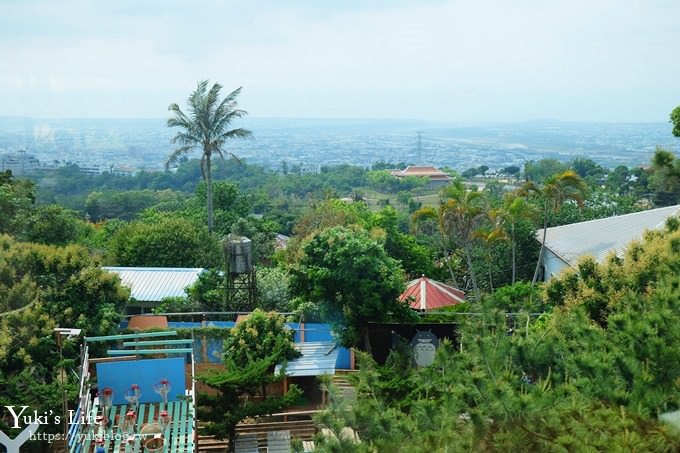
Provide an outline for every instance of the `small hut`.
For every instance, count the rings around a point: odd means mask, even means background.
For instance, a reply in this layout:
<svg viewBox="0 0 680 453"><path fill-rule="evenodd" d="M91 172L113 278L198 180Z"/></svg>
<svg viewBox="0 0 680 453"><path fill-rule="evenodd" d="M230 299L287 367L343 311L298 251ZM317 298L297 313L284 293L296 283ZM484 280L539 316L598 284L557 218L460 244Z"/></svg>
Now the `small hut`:
<svg viewBox="0 0 680 453"><path fill-rule="evenodd" d="M446 284L423 277L413 280L409 282L406 289L400 297L400 301L407 301L412 309L416 310L425 311L435 310L465 302L465 293L461 290Z"/></svg>

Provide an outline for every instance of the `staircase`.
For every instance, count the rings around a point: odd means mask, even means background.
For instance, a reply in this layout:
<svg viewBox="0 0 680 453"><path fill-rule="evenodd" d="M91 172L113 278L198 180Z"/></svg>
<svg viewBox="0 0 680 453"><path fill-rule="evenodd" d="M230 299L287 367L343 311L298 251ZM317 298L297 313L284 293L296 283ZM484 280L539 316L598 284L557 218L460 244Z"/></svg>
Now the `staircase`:
<svg viewBox="0 0 680 453"><path fill-rule="evenodd" d="M356 390L352 385L347 378L348 373L340 373L333 375L332 380L333 384L338 388L340 396L344 399L350 401L356 401Z"/></svg>

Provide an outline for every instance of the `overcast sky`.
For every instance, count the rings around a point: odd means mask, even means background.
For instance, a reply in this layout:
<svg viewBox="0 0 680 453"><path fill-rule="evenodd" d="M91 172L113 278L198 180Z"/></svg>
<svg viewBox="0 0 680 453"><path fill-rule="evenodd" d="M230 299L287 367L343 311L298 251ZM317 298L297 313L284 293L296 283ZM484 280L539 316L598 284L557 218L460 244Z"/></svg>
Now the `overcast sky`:
<svg viewBox="0 0 680 453"><path fill-rule="evenodd" d="M183 103L200 78L220 82L229 90L244 86L240 106L256 117L399 118L451 121L515 121L550 118L567 120L667 122L670 111L680 103L680 1L676 0L356 0L244 1L134 0L96 1L72 0L0 0L0 115L47 117L166 117L169 102Z"/></svg>

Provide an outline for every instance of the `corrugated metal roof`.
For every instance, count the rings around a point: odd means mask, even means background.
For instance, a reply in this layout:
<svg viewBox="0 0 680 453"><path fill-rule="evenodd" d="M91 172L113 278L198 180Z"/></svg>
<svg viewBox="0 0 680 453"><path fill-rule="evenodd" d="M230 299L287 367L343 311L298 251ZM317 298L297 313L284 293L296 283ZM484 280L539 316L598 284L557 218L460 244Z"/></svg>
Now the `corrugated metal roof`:
<svg viewBox="0 0 680 453"><path fill-rule="evenodd" d="M158 302L167 297L180 297L185 296L185 288L189 287L198 279L199 275L206 271L204 268L163 268L141 267L102 267L102 269L117 274L120 278L123 285L131 288L131 297L139 301Z"/></svg>
<svg viewBox="0 0 680 453"><path fill-rule="evenodd" d="M667 207L660 208L624 215L548 228L546 235L546 247L568 264L574 266L581 257L592 256L601 263L612 251L621 257L628 244L635 240L641 239L645 231L663 227L669 217L680 214L680 205ZM543 229L536 231L536 237L541 243L543 234Z"/></svg>
<svg viewBox="0 0 680 453"><path fill-rule="evenodd" d="M410 297L414 298L409 302L411 309L422 310L432 310L465 302L464 298L465 294L462 290L456 288L434 280L429 279L423 276L419 279L413 280L409 282L406 289L400 297L400 300L405 301Z"/></svg>
<svg viewBox="0 0 680 453"><path fill-rule="evenodd" d="M336 365L339 351L334 342L307 342L303 343L296 343L294 347L301 352L302 356L288 363L286 367L286 375L291 377L312 376L316 376L326 374L335 374ZM275 371L277 373L281 370L281 365L277 365Z"/></svg>

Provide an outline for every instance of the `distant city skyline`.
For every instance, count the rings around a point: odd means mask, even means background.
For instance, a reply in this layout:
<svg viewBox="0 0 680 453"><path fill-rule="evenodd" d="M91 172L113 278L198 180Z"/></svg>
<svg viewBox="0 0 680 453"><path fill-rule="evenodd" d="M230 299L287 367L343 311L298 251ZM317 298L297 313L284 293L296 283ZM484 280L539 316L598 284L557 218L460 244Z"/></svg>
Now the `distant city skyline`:
<svg viewBox="0 0 680 453"><path fill-rule="evenodd" d="M673 0L558 0L545 3L537 0L504 1L392 0L327 2L262 0L258 2L208 0L196 2L150 0L146 1L92 2L84 0L4 0L0 17L0 115L45 118L166 118L170 102L182 104L201 78L223 83L225 92L244 86L239 105L256 118L344 118L409 119L460 123L513 122L539 119L610 122L667 122L670 111L680 103L680 57L680 2Z"/></svg>

